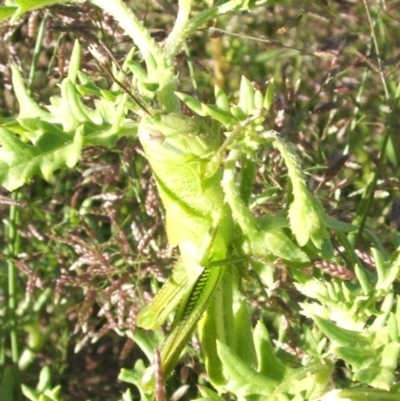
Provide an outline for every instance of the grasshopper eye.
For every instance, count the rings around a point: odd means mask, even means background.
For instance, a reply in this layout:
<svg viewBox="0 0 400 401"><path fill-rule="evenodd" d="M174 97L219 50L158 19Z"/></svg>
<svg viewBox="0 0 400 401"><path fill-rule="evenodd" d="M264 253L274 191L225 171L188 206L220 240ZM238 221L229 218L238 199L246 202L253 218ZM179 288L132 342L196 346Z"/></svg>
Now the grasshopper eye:
<svg viewBox="0 0 400 401"><path fill-rule="evenodd" d="M162 145L165 141L165 137L160 131L145 127L144 127L139 130L139 136L142 143L145 143L153 147L158 147Z"/></svg>

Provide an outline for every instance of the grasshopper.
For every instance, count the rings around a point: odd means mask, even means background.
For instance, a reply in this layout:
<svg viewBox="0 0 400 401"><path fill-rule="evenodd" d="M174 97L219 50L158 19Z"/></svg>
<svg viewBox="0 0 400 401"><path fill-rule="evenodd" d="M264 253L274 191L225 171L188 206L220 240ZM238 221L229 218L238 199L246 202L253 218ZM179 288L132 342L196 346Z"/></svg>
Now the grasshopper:
<svg viewBox="0 0 400 401"><path fill-rule="evenodd" d="M217 354L216 339L228 344L235 334L228 332L234 330L233 294L238 292L238 276L225 261L231 257L234 239L233 232L233 219L240 228L246 252L258 255L273 255L296 262L305 262L309 258L278 228L268 228L259 223L241 199L234 181L234 164L241 152L232 149L223 169L215 155L219 154L218 144L205 134L208 130L196 119L176 114L160 114L144 117L139 124L138 135L150 165L166 212L166 229L169 242L179 248L180 256L171 276L154 298L138 315L137 324L144 329L153 330L161 326L173 310L177 308L171 332L161 350L161 361L165 379L170 375L182 351L198 324L200 329L199 336L209 377L214 385L223 387L225 380L222 366ZM248 348L253 346L250 340Z"/></svg>
<svg viewBox="0 0 400 401"><path fill-rule="evenodd" d="M169 279L150 304L139 313L137 322L140 327L153 330L161 326L172 311L178 307L172 331L161 351L161 359L165 378L171 373L182 351L224 277L227 265L212 266L213 262L225 261L232 239L232 221L230 209L224 202L224 195L221 187L222 171L213 159L217 144L213 144L202 132L202 126L194 119L176 114L150 116L144 117L140 123L138 133L146 156L151 166L166 213L166 227L168 240L172 246L179 246L180 257Z"/></svg>

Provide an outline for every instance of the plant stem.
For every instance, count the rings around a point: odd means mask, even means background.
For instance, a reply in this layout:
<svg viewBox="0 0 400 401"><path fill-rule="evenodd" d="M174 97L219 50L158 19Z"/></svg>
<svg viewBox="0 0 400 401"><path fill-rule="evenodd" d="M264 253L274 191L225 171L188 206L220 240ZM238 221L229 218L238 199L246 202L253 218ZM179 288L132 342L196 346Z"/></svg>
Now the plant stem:
<svg viewBox="0 0 400 401"><path fill-rule="evenodd" d="M9 258L7 263L8 267L8 316L9 324L11 328L10 332L11 348L12 361L18 364L19 352L17 330L17 316L16 312L17 304L16 268L13 260L13 256L19 253L20 247L20 237L17 230L19 225L20 215L19 210L17 205L10 205L10 224L8 230L8 256ZM20 196L19 192L17 191L12 194L13 199L18 200Z"/></svg>
<svg viewBox="0 0 400 401"><path fill-rule="evenodd" d="M171 60L158 44L153 40L148 31L134 13L124 4L122 0L91 0L92 3L98 6L113 17L118 23L128 36L130 36L135 44L138 48L146 64L148 77L146 79L150 82L158 83L159 87L158 92L158 98L161 108L171 111L179 111L179 103L177 98L174 94L176 87L176 78L172 65Z"/></svg>
<svg viewBox="0 0 400 401"><path fill-rule="evenodd" d="M400 107L400 84L399 84L391 106L391 112L388 117L385 130L379 158L379 162L383 162L386 154L386 147L392 132L395 128L398 120L397 119L398 111ZM365 203L363 206L364 211L361 218L358 231L354 241L355 249L359 246L361 239L369 213L370 208L374 199L375 190L379 175L378 170L374 174L372 179L367 188L366 194L364 199Z"/></svg>
<svg viewBox="0 0 400 401"><path fill-rule="evenodd" d="M394 118L397 114L399 98L397 93L394 98L391 98L383 71L382 59L380 53L378 42L374 27L378 20L372 20L367 2L363 0L371 30L371 35L378 63L380 76L382 81L386 101L391 109L391 113L389 114L384 132L384 136L378 161L383 162L386 154L386 148L390 138L392 128L395 123ZM360 206L364 209L359 224L359 228L354 241L355 248L359 246L372 203L374 199L375 189L378 181L379 171L376 170L368 186L363 200Z"/></svg>
<svg viewBox="0 0 400 401"><path fill-rule="evenodd" d="M171 57L171 56L175 55L182 45L185 39L185 33L188 23L192 4L193 0L179 0L179 6L178 13L173 29L169 35L165 42L165 50L167 55Z"/></svg>
<svg viewBox="0 0 400 401"><path fill-rule="evenodd" d="M141 22L132 11L132 10L125 5L122 0L91 0L92 3L95 4L113 17L124 30L127 35L131 37L133 41L138 48L146 63L147 68L155 67L154 62L157 64L163 60L165 61L165 57L160 48L155 42Z"/></svg>
<svg viewBox="0 0 400 401"><path fill-rule="evenodd" d="M42 47L43 40L45 33L45 29L48 17L49 17L49 13L47 11L46 13L43 19L42 19L36 42L30 70L28 81L28 92L30 96L31 94L31 90L33 83L35 73L37 64L40 54Z"/></svg>

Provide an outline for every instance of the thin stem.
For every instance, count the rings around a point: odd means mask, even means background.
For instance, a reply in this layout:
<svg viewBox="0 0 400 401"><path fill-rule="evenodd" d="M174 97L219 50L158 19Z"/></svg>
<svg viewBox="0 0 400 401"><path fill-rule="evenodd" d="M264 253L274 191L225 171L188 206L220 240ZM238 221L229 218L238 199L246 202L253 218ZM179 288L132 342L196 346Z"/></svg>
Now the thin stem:
<svg viewBox="0 0 400 401"><path fill-rule="evenodd" d="M19 353L17 329L17 316L16 312L17 306L17 296L16 273L16 268L12 257L20 252L20 237L17 230L20 218L19 208L15 205L10 205L10 224L8 230L8 254L9 258L7 263L8 267L8 321L11 328L10 333L12 362L17 363L19 359ZM20 196L18 190L11 195L13 199L18 200Z"/></svg>
<svg viewBox="0 0 400 401"><path fill-rule="evenodd" d="M303 54L306 54L314 57L318 57L315 53L309 52L305 49L291 46L284 45L284 44L277 40L273 40L265 38L259 37L250 36L250 35L239 34L221 29L219 28L211 27L207 29L211 33L219 33L233 37L237 37L242 39L256 42L263 43L268 46L275 47L285 48L293 50L299 51Z"/></svg>
<svg viewBox="0 0 400 401"><path fill-rule="evenodd" d="M161 65L167 66L169 63L165 55L157 44L150 35L148 30L144 27L142 23L125 3L121 0L91 0L91 2L95 4L113 17L124 30L128 37L129 35L139 50L146 63L146 65L150 74L157 73L158 69Z"/></svg>
<svg viewBox="0 0 400 401"><path fill-rule="evenodd" d="M33 56L29 75L28 82L28 93L31 94L31 90L33 83L34 77L36 70L38 60L41 52L46 25L49 14L47 11L44 17L41 22L37 38Z"/></svg>
<svg viewBox="0 0 400 401"><path fill-rule="evenodd" d="M376 170L368 187L365 199L364 213L363 213L359 224L359 228L354 242L355 248L358 248L366 223L372 203L374 199L374 195L376 186L378 180L379 172ZM387 144L389 140L391 132L393 128L397 122L397 116L399 108L400 94L400 83L397 90L397 91L390 114L387 121L379 159L380 162L383 162L386 154L386 150Z"/></svg>
<svg viewBox="0 0 400 401"><path fill-rule="evenodd" d="M153 82L159 84L158 95L158 99L161 108L169 112L175 112L179 111L179 103L178 99L175 95L177 77L172 66L171 58L167 56L167 53L155 42L141 22L132 11L122 0L90 0L113 17L124 30L127 35L131 37L133 41L138 48L146 64L147 70L147 78L149 82Z"/></svg>
<svg viewBox="0 0 400 401"><path fill-rule="evenodd" d="M371 35L375 49L376 56L379 68L379 73L381 78L385 93L386 100L389 101L390 99L389 91L388 90L386 80L383 71L383 67L382 58L380 52L378 41L376 36L374 26L375 28L376 21L377 20L373 21L370 14L369 7L366 1L367 0L363 0L365 8L371 31Z"/></svg>
<svg viewBox="0 0 400 401"><path fill-rule="evenodd" d="M363 212L359 223L359 227L354 242L356 248L359 246L363 233L372 203L374 199L375 189L378 181L379 173L377 169L373 174L373 176L368 186L362 206L363 208ZM385 77L383 73L383 66L377 38L375 34L374 26L376 22L372 20L366 0L363 0L371 30L371 35L377 58L379 69L379 73L383 84L386 101L390 106L391 100ZM379 161L382 163L386 155L386 150L390 137L392 127L394 123L394 117L397 113L398 105L398 99L396 95L391 108L393 110L388 117L384 134L384 136L379 157Z"/></svg>

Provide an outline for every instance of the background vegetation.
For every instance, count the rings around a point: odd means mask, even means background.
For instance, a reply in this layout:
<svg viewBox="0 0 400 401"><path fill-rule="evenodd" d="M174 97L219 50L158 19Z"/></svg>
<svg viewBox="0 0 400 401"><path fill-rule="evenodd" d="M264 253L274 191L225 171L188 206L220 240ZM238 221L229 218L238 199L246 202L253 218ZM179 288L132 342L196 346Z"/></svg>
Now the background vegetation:
<svg viewBox="0 0 400 401"><path fill-rule="evenodd" d="M156 288L168 275L176 255L168 246L163 225L162 209L149 168L136 139L128 135L111 148L96 146L85 149L76 167L57 171L48 182L36 177L28 184L12 193L2 188L0 195L1 233L0 276L0 361L3 383L17 381L38 392L61 385L60 400L120 400L122 392L133 386L117 380L121 367L131 368L144 354L125 333L135 330L135 318L139 309L151 299ZM194 33L175 61L179 77L179 91L191 94L206 102L213 101L213 84L218 85L234 98L243 74L262 91L272 79L275 84L275 98L264 125L280 132L297 147L310 188L321 201L327 213L341 221L366 224L367 237L354 233L352 247L373 278L376 262L371 253L372 243L388 261L398 248L400 215L398 168L400 155L398 94L400 53L400 1L286 1L272 2L219 17L209 26ZM108 88L112 82L86 48L96 38L101 38L117 60L124 60L132 45L112 19L90 3L59 5L29 12L13 23L3 22L0 28L0 118L17 116L19 107L12 88L10 65L15 63L22 72L31 94L39 104L49 104L49 97L59 92L58 85L66 74L75 38L81 41L84 52L81 67L99 87ZM301 315L300 303L308 299L293 283L284 266L278 266L275 279L280 284L269 298L255 283L244 286L251 301L254 321L262 317L278 346L290 355L300 355L309 344L299 333L300 325L311 323ZM269 190L268 201L253 209L258 214L279 210L285 202L286 169L277 152L269 149L261 153L255 196ZM196 343L193 339L192 349L167 386L168 399L190 400L195 398L197 384L204 381ZM162 41L175 23L176 2L160 1L128 2L157 41ZM354 278L354 266L349 259L347 266L321 263L309 268L308 274L332 283ZM348 367L338 358L332 388L349 387ZM398 294L397 278L387 285L395 299ZM2 393L0 400L18 399L16 395ZM375 305L381 306L384 293Z"/></svg>

